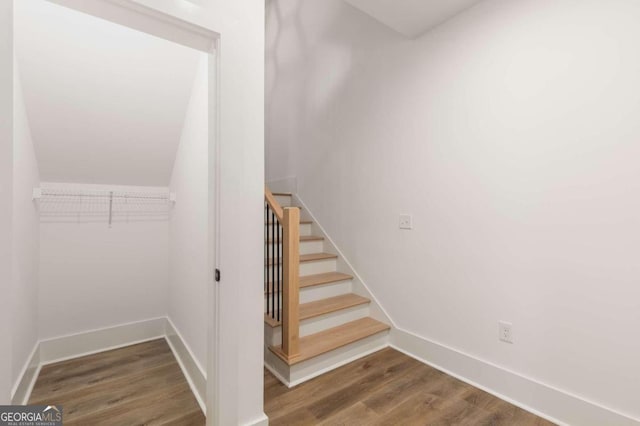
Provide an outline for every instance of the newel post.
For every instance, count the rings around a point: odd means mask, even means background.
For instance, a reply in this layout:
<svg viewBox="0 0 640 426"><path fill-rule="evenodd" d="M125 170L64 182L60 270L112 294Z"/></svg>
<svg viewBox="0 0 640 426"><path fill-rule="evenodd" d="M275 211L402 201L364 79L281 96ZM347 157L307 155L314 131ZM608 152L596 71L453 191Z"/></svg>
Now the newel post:
<svg viewBox="0 0 640 426"><path fill-rule="evenodd" d="M300 212L298 208L283 208L283 294L282 327L282 351L290 361L299 355L299 234Z"/></svg>

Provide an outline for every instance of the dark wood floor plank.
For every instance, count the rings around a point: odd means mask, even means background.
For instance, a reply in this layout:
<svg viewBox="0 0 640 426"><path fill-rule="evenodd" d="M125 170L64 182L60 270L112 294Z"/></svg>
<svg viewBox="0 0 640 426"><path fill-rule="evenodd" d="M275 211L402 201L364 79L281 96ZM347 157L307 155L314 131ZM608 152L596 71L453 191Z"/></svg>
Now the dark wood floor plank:
<svg viewBox="0 0 640 426"><path fill-rule="evenodd" d="M352 405L347 408L337 412L318 424L324 426L368 426L374 424L379 419L379 415L377 413L361 402Z"/></svg>
<svg viewBox="0 0 640 426"><path fill-rule="evenodd" d="M61 404L64 408L65 421L70 421L86 412L94 413L109 409L116 404L123 404L141 398L145 398L157 392L167 386L174 386L184 382L184 375L177 364L169 364L153 369L143 370L139 372L112 382L101 383L91 387L91 392L82 389L50 397L40 401L33 401L37 404Z"/></svg>
<svg viewBox="0 0 640 426"><path fill-rule="evenodd" d="M265 411L272 425L400 425L404 426L419 425L489 425L548 426L552 424L538 417L392 349L387 348L291 389L281 384L269 372L265 371Z"/></svg>
<svg viewBox="0 0 640 426"><path fill-rule="evenodd" d="M407 357L396 351L389 349L385 349L372 356L367 356L348 365L337 369L323 375L314 380L306 382L296 387L293 393L282 384L277 395L273 390L265 389L265 410L271 413L270 419L276 419L282 415L286 415L297 409L308 406L317 401L373 374L379 374L379 371L405 361Z"/></svg>
<svg viewBox="0 0 640 426"><path fill-rule="evenodd" d="M84 389L88 386L117 380L131 375L143 370L170 364L176 362L171 351L167 347L166 342L162 345L156 341L105 352L103 357L98 354L49 365L43 367L30 397L34 400L40 401L51 395L70 392Z"/></svg>
<svg viewBox="0 0 640 426"><path fill-rule="evenodd" d="M157 340L45 366L38 378L30 400L30 404L62 404L65 425L127 425L131 424L160 425L204 425L205 418L178 364L165 340Z"/></svg>
<svg viewBox="0 0 640 426"><path fill-rule="evenodd" d="M359 402L367 396L396 379L396 377L404 374L408 372L417 372L419 362L407 357L404 362L381 369L348 386L341 389L311 404L309 408L319 420L323 420L346 408Z"/></svg>
<svg viewBox="0 0 640 426"><path fill-rule="evenodd" d="M422 366L422 368L418 368L410 374L406 374L392 381L386 386L372 393L362 401L365 405L380 415L384 415L397 406L401 404L412 396L416 392L423 388L428 381L432 382L443 378L445 374L426 366Z"/></svg>
<svg viewBox="0 0 640 426"><path fill-rule="evenodd" d="M193 397L189 387L186 382L172 387L166 387L159 392L149 395L145 398L137 399L120 404L116 404L112 408L95 413L90 413L73 421L65 422L65 425L131 425L136 424L157 425L195 411L195 407L190 403Z"/></svg>

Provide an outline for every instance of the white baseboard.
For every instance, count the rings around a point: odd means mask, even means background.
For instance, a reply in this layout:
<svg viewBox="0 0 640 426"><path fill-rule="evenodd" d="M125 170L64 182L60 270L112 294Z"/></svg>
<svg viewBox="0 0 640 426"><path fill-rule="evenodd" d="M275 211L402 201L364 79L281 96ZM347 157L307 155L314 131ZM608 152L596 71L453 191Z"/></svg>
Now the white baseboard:
<svg viewBox="0 0 640 426"><path fill-rule="evenodd" d="M41 366L40 357L39 342L36 342L34 347L24 365L18 379L14 385L12 390L11 397L12 404L17 405L26 405L30 397L34 385L39 373Z"/></svg>
<svg viewBox="0 0 640 426"><path fill-rule="evenodd" d="M152 319L124 324L111 327L83 332L44 340L40 341L40 362L44 365L84 356L164 337L165 331L166 317Z"/></svg>
<svg viewBox="0 0 640 426"><path fill-rule="evenodd" d="M245 426L268 426L269 424L269 420L265 413L258 419L245 424Z"/></svg>
<svg viewBox="0 0 640 426"><path fill-rule="evenodd" d="M288 380L275 368L265 359L264 366L269 372L273 375L283 384L288 388L292 387Z"/></svg>
<svg viewBox="0 0 640 426"><path fill-rule="evenodd" d="M165 337L175 356L190 386L192 391L198 402L204 414L206 415L206 405L205 401L207 380L205 371L196 359L192 352L171 320L167 317L166 326Z"/></svg>
<svg viewBox="0 0 640 426"><path fill-rule="evenodd" d="M23 369L22 374L12 390L12 404L27 404L41 368L45 365L124 347L156 339L166 339L190 386L202 410L206 413L205 397L206 393L206 375L170 319L166 317L160 317L116 326L48 339L37 342Z"/></svg>
<svg viewBox="0 0 640 426"><path fill-rule="evenodd" d="M557 424L564 425L598 426L602 425L631 426L640 424L640 420L615 411L598 404L516 373L435 342L428 340L402 329L394 329L391 333L391 346L396 349L422 362L524 409Z"/></svg>

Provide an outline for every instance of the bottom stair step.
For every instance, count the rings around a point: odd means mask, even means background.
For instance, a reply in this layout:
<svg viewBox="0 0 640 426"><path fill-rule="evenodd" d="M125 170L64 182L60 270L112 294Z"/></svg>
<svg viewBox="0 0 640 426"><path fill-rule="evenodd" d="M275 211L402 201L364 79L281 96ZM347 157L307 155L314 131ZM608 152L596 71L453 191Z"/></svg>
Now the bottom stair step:
<svg viewBox="0 0 640 426"><path fill-rule="evenodd" d="M388 325L369 317L366 317L332 328L307 336L300 338L299 342L300 352L299 356L292 360L288 360L282 351L281 345L276 347L272 346L268 348L286 363L292 365L302 362L365 338L390 329Z"/></svg>

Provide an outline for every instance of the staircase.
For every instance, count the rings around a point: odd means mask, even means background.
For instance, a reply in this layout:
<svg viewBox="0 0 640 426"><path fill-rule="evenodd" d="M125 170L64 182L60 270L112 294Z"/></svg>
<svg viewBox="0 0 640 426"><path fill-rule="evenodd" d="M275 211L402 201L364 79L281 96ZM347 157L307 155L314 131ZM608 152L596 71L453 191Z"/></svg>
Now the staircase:
<svg viewBox="0 0 640 426"><path fill-rule="evenodd" d="M339 256L330 252L330 245L326 244L317 226L309 219L310 215L299 207L292 206L292 194L272 193L266 188L265 196L265 364L285 385L294 386L325 372L387 346L388 325L370 317L370 298L353 293L353 275L339 271Z"/></svg>

